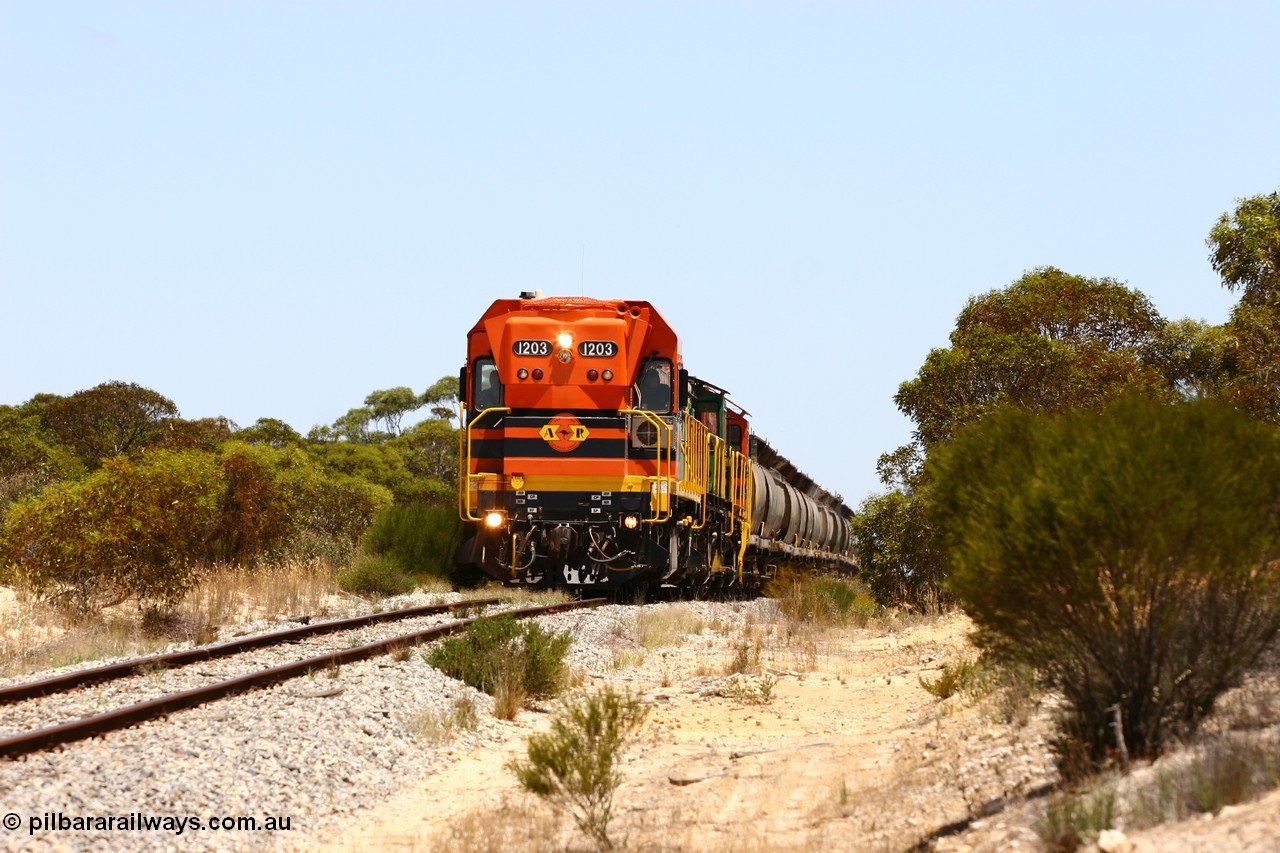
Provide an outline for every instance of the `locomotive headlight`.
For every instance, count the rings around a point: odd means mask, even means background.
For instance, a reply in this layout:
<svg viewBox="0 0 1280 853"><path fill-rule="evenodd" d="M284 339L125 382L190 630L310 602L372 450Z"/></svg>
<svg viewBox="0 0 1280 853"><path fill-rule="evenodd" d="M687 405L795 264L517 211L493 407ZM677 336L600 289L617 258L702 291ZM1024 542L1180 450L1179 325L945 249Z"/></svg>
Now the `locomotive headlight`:
<svg viewBox="0 0 1280 853"><path fill-rule="evenodd" d="M572 359L572 354L568 349L564 349L559 352L558 356L559 360L563 363L569 363Z"/></svg>
<svg viewBox="0 0 1280 853"><path fill-rule="evenodd" d="M636 529L639 523L638 517L634 515L628 515L623 518L623 523L626 528L632 530Z"/></svg>
<svg viewBox="0 0 1280 853"><path fill-rule="evenodd" d="M499 512L490 512L486 514L484 521L486 526L491 529L496 529L502 526L505 520L504 515Z"/></svg>
<svg viewBox="0 0 1280 853"><path fill-rule="evenodd" d="M572 334L568 332L560 332L557 337L557 342L560 348L566 350L567 350L573 346L574 338Z"/></svg>

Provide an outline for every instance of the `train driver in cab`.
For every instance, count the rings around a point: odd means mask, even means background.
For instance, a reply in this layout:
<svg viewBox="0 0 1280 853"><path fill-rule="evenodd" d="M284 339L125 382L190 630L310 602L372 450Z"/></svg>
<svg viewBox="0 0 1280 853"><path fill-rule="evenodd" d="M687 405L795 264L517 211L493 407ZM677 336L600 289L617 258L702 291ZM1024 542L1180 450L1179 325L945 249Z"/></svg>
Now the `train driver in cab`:
<svg viewBox="0 0 1280 853"><path fill-rule="evenodd" d="M673 374L671 362L664 359L653 359L643 363L637 384L639 393L638 408L661 414L668 414L672 412L673 404Z"/></svg>
<svg viewBox="0 0 1280 853"><path fill-rule="evenodd" d="M476 410L481 410L503 406L503 390L497 367L493 360L481 358L476 361L476 385L474 395L474 406Z"/></svg>

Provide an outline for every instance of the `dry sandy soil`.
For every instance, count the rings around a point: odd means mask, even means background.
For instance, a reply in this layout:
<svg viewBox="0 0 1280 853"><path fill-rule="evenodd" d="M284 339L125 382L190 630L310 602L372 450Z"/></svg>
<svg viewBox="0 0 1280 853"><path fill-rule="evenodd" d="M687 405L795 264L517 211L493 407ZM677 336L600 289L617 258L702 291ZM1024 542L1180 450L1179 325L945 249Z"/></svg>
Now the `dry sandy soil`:
<svg viewBox="0 0 1280 853"><path fill-rule="evenodd" d="M978 701L957 696L941 702L921 687L919 678L935 679L943 664L971 657L965 618L953 615L894 630L848 630L800 640L754 629L769 701L755 705L764 689L760 680L736 683L723 674L734 655L733 641L695 635L682 645L649 653L643 664L588 680L584 691L608 684L640 694L652 710L642 734L627 754L609 835L620 848L644 851L912 850L1007 851L1044 849L1033 828L1047 798L1027 796L1055 779L1046 742L1050 712L1042 702L1020 721L1006 722L1007 706L994 697ZM481 749L457 754L454 763L389 803L333 844L331 849L460 850L591 850L592 844L565 818L519 788L505 762L522 754L529 734L547 727L548 714L524 713ZM1219 815L1105 839L1107 851L1280 851L1280 793L1222 811Z"/></svg>

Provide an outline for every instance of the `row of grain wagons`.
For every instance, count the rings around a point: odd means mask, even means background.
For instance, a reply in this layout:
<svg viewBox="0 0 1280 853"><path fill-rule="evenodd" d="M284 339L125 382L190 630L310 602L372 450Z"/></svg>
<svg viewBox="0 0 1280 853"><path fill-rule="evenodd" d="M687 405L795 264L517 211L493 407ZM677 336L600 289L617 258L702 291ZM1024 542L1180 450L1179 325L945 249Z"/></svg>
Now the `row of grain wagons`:
<svg viewBox="0 0 1280 853"><path fill-rule="evenodd" d="M802 560L853 566L849 524L836 509L825 505L786 481L778 471L756 464L751 466L754 489L752 516L751 547L782 554Z"/></svg>

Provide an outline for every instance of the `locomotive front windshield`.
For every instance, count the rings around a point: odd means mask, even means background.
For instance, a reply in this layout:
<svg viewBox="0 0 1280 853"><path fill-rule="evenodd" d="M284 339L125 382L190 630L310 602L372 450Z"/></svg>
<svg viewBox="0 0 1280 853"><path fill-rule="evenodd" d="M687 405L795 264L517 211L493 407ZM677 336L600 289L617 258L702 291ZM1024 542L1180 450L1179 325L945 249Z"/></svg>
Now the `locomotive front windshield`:
<svg viewBox="0 0 1280 853"><path fill-rule="evenodd" d="M474 409L478 411L490 408L501 407L503 403L503 387L499 376L497 367L492 358L482 358L476 360L473 371L473 386L472 399Z"/></svg>
<svg viewBox="0 0 1280 853"><path fill-rule="evenodd" d="M643 363L637 383L639 393L638 408L661 414L670 414L673 409L673 373L671 361L663 359L653 359Z"/></svg>

